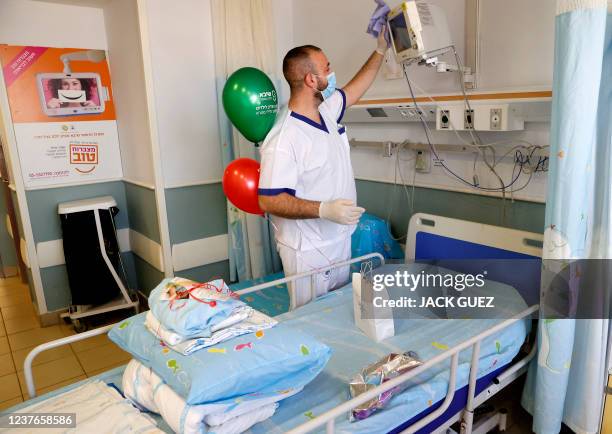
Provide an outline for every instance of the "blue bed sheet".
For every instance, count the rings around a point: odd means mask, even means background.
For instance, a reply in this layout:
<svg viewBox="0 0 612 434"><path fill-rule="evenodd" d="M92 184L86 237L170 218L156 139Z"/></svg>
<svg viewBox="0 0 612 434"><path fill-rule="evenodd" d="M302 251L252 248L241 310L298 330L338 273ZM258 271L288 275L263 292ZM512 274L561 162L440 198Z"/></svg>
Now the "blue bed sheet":
<svg viewBox="0 0 612 434"><path fill-rule="evenodd" d="M395 321L396 336L379 343L374 342L354 327L352 297L352 287L347 286L295 311L281 315L278 319L290 322L294 327L303 329L332 348L332 356L323 372L299 394L284 401L273 418L258 425L251 430L255 433L283 432L325 412L348 399L348 383L353 375L390 352L416 351L424 361L477 334L483 332L501 321L496 319L470 320L437 320L411 319ZM387 408L365 420L352 423L347 418L338 418L336 427L337 432L370 433L386 433L442 400L447 392L450 360L433 368L413 382L414 387L393 399ZM480 378L509 363L517 354L528 332L529 326L527 321L523 320L486 339L481 346L479 369ZM508 285L492 286L492 291L503 291L506 312L499 311L500 318L507 318L507 311L517 312L527 308L518 293ZM457 382L458 389L465 386L468 380L471 349L460 354ZM508 297L513 290L516 297Z"/></svg>
<svg viewBox="0 0 612 434"><path fill-rule="evenodd" d="M301 329L330 346L334 352L324 371L300 393L282 402L277 412L272 418L253 427L251 432L258 434L284 432L321 414L348 399L348 382L352 376L365 366L392 352L411 350L416 351L424 361L476 334L483 332L501 321L496 319L484 320L396 320L396 336L376 344L354 327L351 286L347 286L295 311L281 315L278 319L286 321L293 327ZM386 409L362 421L350 423L347 417L337 418L337 432L382 433L391 431L407 420L434 407L445 396L448 385L448 363L442 363L415 380L412 387L394 399ZM479 366L479 378L489 375L510 362L517 354L529 329L529 321L523 320L486 339L481 347L481 356ZM493 286L492 291L504 291L505 313L499 312L500 317L507 318L507 310L520 311L526 306L516 291L516 297L508 296L514 289L507 286ZM467 385L471 350L461 352L457 383L457 389ZM122 368L118 368L97 377L104 381L120 386ZM36 399L43 399L57 392Z"/></svg>
<svg viewBox="0 0 612 434"><path fill-rule="evenodd" d="M288 290L285 283L253 293L251 293L241 297L241 300L253 308L273 317L288 311L290 302ZM249 288L255 285L272 281L285 277L283 271L260 278L242 282L236 283L229 285L232 291L237 291L243 289Z"/></svg>

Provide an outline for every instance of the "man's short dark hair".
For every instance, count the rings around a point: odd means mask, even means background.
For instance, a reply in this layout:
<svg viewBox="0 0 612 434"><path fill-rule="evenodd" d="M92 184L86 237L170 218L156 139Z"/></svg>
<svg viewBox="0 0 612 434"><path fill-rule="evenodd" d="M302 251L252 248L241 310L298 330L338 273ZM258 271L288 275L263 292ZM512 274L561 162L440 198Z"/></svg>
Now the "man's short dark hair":
<svg viewBox="0 0 612 434"><path fill-rule="evenodd" d="M300 88L303 84L304 79L307 73L311 73L316 72L310 57L311 52L322 52L320 48L313 45L302 45L289 50L285 56L283 62L283 74L291 89L295 89Z"/></svg>

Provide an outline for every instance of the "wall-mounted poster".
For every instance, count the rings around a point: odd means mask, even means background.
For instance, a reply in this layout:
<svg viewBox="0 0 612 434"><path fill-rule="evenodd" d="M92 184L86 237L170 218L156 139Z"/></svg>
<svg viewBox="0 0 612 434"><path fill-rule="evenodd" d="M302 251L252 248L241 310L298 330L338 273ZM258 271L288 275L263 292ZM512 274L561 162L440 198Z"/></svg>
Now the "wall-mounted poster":
<svg viewBox="0 0 612 434"><path fill-rule="evenodd" d="M74 49L0 45L0 59L16 137L19 156L26 188L50 186L61 184L75 184L86 181L122 178L121 160L109 71L104 50Z"/></svg>

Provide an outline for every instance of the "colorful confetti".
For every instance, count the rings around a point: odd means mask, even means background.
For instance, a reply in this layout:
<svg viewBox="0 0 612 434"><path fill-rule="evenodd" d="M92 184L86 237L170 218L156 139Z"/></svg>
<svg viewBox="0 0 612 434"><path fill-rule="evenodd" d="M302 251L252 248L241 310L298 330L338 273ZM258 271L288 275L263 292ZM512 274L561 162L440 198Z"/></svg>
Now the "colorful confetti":
<svg viewBox="0 0 612 434"><path fill-rule="evenodd" d="M241 344L236 345L234 348L235 351L240 351L246 348L252 349L253 347L252 341L247 343Z"/></svg>
<svg viewBox="0 0 612 434"><path fill-rule="evenodd" d="M210 353L226 354L226 349L224 348L210 348L206 351Z"/></svg>
<svg viewBox="0 0 612 434"><path fill-rule="evenodd" d="M302 355L306 356L310 354L308 347L302 344L300 347L300 352L301 350Z"/></svg>
<svg viewBox="0 0 612 434"><path fill-rule="evenodd" d="M438 349L443 350L447 350L450 348L447 345L436 342L432 342L431 345Z"/></svg>
<svg viewBox="0 0 612 434"><path fill-rule="evenodd" d="M284 390L276 391L277 394L282 395L290 393L293 389L286 389Z"/></svg>
<svg viewBox="0 0 612 434"><path fill-rule="evenodd" d="M176 374L177 370L180 368L176 360L175 359L171 359L167 361L167 367L173 370L173 373Z"/></svg>
<svg viewBox="0 0 612 434"><path fill-rule="evenodd" d="M262 330L258 330L255 334L256 338L260 339L264 337L264 331Z"/></svg>

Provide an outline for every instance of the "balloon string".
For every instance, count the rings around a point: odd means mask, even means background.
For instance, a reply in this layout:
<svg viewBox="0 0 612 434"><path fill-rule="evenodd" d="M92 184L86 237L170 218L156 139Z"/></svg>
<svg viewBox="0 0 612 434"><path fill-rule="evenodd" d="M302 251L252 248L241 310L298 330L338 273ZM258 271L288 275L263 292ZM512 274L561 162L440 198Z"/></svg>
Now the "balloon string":
<svg viewBox="0 0 612 434"><path fill-rule="evenodd" d="M187 299L191 298L203 304L208 304L211 308L215 308L218 303L214 300L208 301L200 298L193 294L194 291L198 289L203 288L220 293L224 291L223 286L219 287L209 282L204 283L195 283L187 289L188 288L180 287L184 290L179 290L175 289L175 293L174 298L171 299L168 305L168 309L175 311L183 308L187 303ZM239 295L231 291L227 294L232 298L239 299ZM175 306L176 300L186 300L183 304Z"/></svg>

